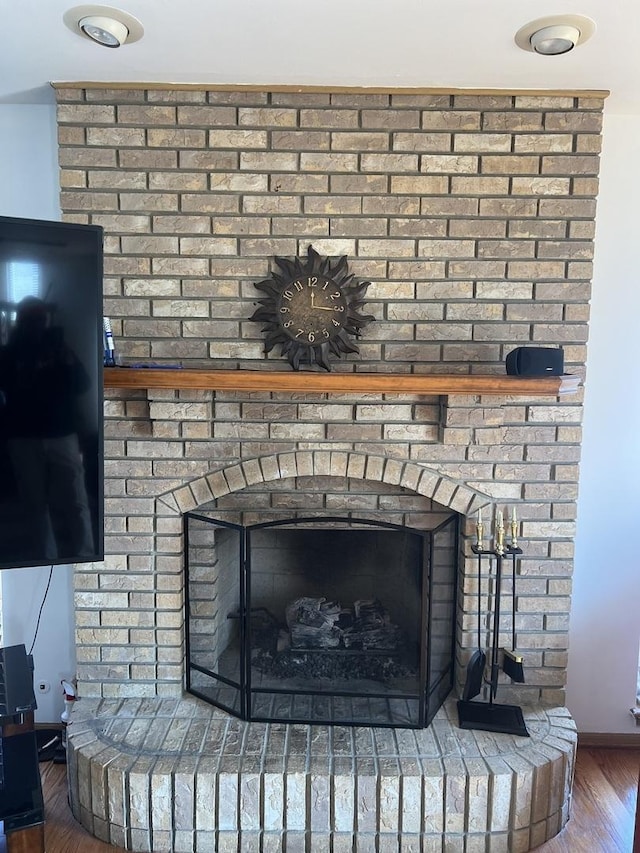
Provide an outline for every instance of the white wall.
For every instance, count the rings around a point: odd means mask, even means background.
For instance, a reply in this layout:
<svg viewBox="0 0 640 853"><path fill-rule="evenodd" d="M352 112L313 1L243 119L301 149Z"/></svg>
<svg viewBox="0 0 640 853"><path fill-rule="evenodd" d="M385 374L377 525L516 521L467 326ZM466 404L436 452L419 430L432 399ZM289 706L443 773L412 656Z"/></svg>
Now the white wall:
<svg viewBox="0 0 640 853"><path fill-rule="evenodd" d="M45 694L36 693L38 708L36 716L37 723L58 723L63 709L63 694L60 682L63 678L69 680L75 675L75 660L72 567L63 565L53 567L53 573L33 651L35 684L42 680L48 681L51 689ZM3 609L3 645L9 646L24 643L28 652L34 640L39 610L46 590L50 568L46 567L7 570L1 574Z"/></svg>
<svg viewBox="0 0 640 853"><path fill-rule="evenodd" d="M0 215L60 220L55 107L48 105L0 105ZM51 682L50 693L37 696L38 705L37 722L58 722L63 708L61 678L71 678L75 672L75 658L73 617L72 569L68 566L55 566L34 650L35 678ZM2 589L2 644L9 645L24 643L28 651L33 641L38 613L48 579L49 567L9 570L0 574Z"/></svg>
<svg viewBox="0 0 640 853"><path fill-rule="evenodd" d="M637 730L628 709L635 704L640 628L640 355L640 263L637 256L640 243L640 116L605 115L604 140L597 218L596 255L585 402L584 440L581 467L577 544L570 637L567 703L581 732L623 733Z"/></svg>
<svg viewBox="0 0 640 853"><path fill-rule="evenodd" d="M640 632L640 561L637 544L640 522L636 508L640 502L640 379L637 374L640 342L640 265L637 248L640 242L640 117L606 115L596 245L596 259L588 365L584 435L568 680L568 706L582 732L628 732L636 728L628 709L634 703ZM38 105L0 105L0 214L55 219L59 219L55 115L54 107ZM56 566L34 653L37 677L52 681L53 693L40 699L39 721L54 721L62 708L59 680L74 673L71 569ZM47 577L47 569L6 571L2 575L5 643L31 643L38 610Z"/></svg>
<svg viewBox="0 0 640 853"><path fill-rule="evenodd" d="M55 220L60 220L58 167L57 162L57 133L55 123L55 107L51 105L9 105L1 104L0 112L0 214L13 216Z"/></svg>

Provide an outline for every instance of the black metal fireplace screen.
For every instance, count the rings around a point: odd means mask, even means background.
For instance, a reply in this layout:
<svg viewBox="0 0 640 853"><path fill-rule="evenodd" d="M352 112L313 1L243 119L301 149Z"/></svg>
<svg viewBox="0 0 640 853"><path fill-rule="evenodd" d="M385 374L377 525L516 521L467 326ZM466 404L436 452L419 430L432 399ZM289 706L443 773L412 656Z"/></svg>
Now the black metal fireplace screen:
<svg viewBox="0 0 640 853"><path fill-rule="evenodd" d="M455 513L430 532L378 521L334 517L286 519L245 527L194 513L185 515L186 555L186 586L187 691L245 720L410 727L427 726L453 686L458 530Z"/></svg>

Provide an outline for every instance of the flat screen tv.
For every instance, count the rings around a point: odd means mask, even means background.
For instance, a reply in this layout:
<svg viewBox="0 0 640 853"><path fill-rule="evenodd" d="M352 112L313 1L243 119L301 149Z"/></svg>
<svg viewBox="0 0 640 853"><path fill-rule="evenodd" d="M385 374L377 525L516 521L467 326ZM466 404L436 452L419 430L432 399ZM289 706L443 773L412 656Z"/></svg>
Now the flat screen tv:
<svg viewBox="0 0 640 853"><path fill-rule="evenodd" d="M93 561L103 557L103 483L102 376L103 354L102 315L102 228L94 226L0 217L0 569Z"/></svg>

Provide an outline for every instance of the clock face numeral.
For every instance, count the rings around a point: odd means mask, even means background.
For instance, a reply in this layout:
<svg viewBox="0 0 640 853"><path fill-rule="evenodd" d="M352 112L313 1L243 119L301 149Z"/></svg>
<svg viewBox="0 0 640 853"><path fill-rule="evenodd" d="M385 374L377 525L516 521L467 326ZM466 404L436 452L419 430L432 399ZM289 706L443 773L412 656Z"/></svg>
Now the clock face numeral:
<svg viewBox="0 0 640 853"><path fill-rule="evenodd" d="M303 284L299 281L295 281L293 284L293 285L298 292L302 291L303 289Z"/></svg>
<svg viewBox="0 0 640 853"><path fill-rule="evenodd" d="M284 296L282 297L290 301L293 299L293 294L291 290L285 290L282 295Z"/></svg>

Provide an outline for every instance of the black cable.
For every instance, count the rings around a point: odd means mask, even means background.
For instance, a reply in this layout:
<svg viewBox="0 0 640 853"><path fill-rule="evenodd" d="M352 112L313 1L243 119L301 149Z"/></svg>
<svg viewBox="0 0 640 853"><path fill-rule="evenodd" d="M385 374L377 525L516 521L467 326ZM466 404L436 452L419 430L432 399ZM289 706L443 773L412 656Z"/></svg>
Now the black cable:
<svg viewBox="0 0 640 853"><path fill-rule="evenodd" d="M50 566L49 576L47 584L43 598L40 606L35 632L31 646L31 647L28 653L30 655L32 654L36 641L38 633L41 618L44 606L46 601L52 578L53 570L53 565Z"/></svg>

